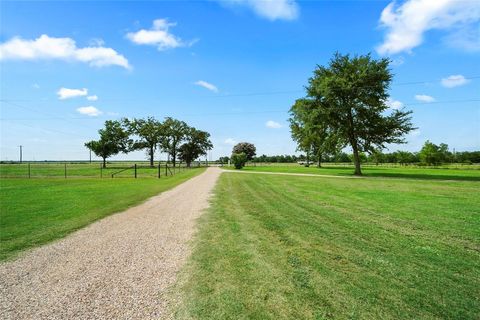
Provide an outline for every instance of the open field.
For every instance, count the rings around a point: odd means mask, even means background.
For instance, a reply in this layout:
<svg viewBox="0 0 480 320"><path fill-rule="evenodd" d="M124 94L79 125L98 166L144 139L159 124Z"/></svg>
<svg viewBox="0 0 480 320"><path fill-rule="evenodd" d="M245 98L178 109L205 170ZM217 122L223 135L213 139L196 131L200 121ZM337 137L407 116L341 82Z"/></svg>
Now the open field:
<svg viewBox="0 0 480 320"><path fill-rule="evenodd" d="M226 319L238 317L252 319L478 319L480 304L480 184L473 181L446 181L403 179L346 179L224 173L220 178L210 210L202 217L192 256L183 274L179 290L184 299L177 311L178 318L213 319Z"/></svg>
<svg viewBox="0 0 480 320"><path fill-rule="evenodd" d="M204 171L204 169L191 169L160 179L61 179L0 179L0 209L1 213L0 228L0 238L1 242L0 259L2 260L13 256L20 251L27 248L39 245L64 236L71 232L87 225L94 221L113 213L121 211L150 197L173 187Z"/></svg>
<svg viewBox="0 0 480 320"><path fill-rule="evenodd" d="M393 167L385 166L364 166L362 169L363 174L368 177L381 177L421 179L459 180L474 181L480 181L480 169L476 166L466 166L463 169L459 168L443 167L433 168L411 167L405 167L397 166ZM279 164L277 165L268 165L246 166L241 170L250 171L279 172L317 174L322 175L337 175L344 176L353 175L354 170L353 166L338 166L326 164L319 169L314 165L306 167L296 164ZM234 170L232 166L228 168Z"/></svg>
<svg viewBox="0 0 480 320"><path fill-rule="evenodd" d="M107 168L102 168L101 163L75 162L50 162L14 163L6 163L0 164L0 177L5 178L38 178L43 178L47 177L56 178L64 178L66 173L68 178L75 178L79 177L88 178L111 178L112 173L116 177L121 178L130 177L134 177L134 164L137 164L137 177L158 177L158 162L154 167L150 167L148 162L143 161L129 162L114 162L108 163ZM177 163L175 169L170 162L167 169L165 168L166 162L161 162L160 175L163 176L167 173L169 175L174 174L185 169L185 163ZM198 166L197 162L191 166Z"/></svg>

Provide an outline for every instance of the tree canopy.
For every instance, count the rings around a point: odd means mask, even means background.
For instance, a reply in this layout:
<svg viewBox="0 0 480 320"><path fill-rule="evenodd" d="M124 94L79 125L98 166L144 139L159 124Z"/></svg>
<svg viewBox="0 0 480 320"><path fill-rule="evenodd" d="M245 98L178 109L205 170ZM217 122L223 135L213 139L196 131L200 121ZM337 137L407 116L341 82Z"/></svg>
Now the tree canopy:
<svg viewBox="0 0 480 320"><path fill-rule="evenodd" d="M387 103L389 96L388 90L393 77L389 68L389 59L374 60L370 55L352 57L336 53L327 66L317 66L307 86L307 98L298 100L291 110L292 135L297 142L304 142L304 138L299 140L296 126L301 118L303 135L308 137L312 134L320 140L315 143L321 151L339 149L349 146L352 148L356 174L361 176L360 153L365 152L371 153L378 149L383 149L388 143L404 143L402 136L414 129L410 118L411 111L395 110L389 110Z"/></svg>
<svg viewBox="0 0 480 320"><path fill-rule="evenodd" d="M154 155L157 145L164 139L165 135L165 131L163 126L161 122L156 119L152 117L149 117L145 119L137 119L135 118L131 120L125 118L122 121L126 127L129 132L135 135L137 139L133 143L132 150L139 150L146 149L146 152L149 158L150 166L154 166Z"/></svg>
<svg viewBox="0 0 480 320"><path fill-rule="evenodd" d="M210 138L210 134L204 131L201 131L194 128L188 128L186 135L186 142L179 147L179 157L183 162L184 160L189 168L192 161L193 161L202 155L206 155L208 151L213 148L213 145L209 139Z"/></svg>
<svg viewBox="0 0 480 320"><path fill-rule="evenodd" d="M97 132L101 135L99 140L93 140L86 143L85 142L85 146L92 151L96 155L102 158L103 162L103 167L106 167L106 159L121 152L125 153L129 151L132 141L129 137L129 133L124 128L120 122L112 120L107 120L104 125L105 127Z"/></svg>
<svg viewBox="0 0 480 320"><path fill-rule="evenodd" d="M256 148L252 143L244 142L240 142L233 147L232 154L237 154L244 153L247 161L251 161L256 154Z"/></svg>

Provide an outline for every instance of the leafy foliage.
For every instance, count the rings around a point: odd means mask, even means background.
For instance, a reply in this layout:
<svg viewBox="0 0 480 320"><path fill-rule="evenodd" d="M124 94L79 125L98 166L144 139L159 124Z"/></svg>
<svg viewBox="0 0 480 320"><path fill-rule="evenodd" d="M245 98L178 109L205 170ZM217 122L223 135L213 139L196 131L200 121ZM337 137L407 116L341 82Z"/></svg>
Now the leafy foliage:
<svg viewBox="0 0 480 320"><path fill-rule="evenodd" d="M86 147L91 150L94 154L103 159L103 167L106 167L106 159L121 152L125 153L129 151L132 142L129 137L129 133L123 128L121 123L117 121L111 120L106 120L104 128L99 130L100 140L93 140L86 143L85 144Z"/></svg>
<svg viewBox="0 0 480 320"><path fill-rule="evenodd" d="M237 144L233 147L232 155L233 154L237 154L244 153L246 157L247 161L251 161L256 154L256 148L253 144L246 142L242 142Z"/></svg>
<svg viewBox="0 0 480 320"><path fill-rule="evenodd" d="M154 166L154 155L157 144L159 144L165 136L165 131L163 126L161 122L152 117L148 117L147 119L138 119L134 118L133 120L123 119L122 121L127 128L129 132L135 135L137 139L133 144L131 150L139 150L146 149L148 157L150 162L150 166Z"/></svg>
<svg viewBox="0 0 480 320"><path fill-rule="evenodd" d="M209 139L210 138L210 134L204 131L201 131L194 128L189 128L186 137L186 142L180 146L179 151L179 157L181 160L186 162L188 167L190 167L192 161L202 155L206 155L208 151L213 148L213 145Z"/></svg>
<svg viewBox="0 0 480 320"><path fill-rule="evenodd" d="M366 152L370 153L383 148L390 143L404 143L402 136L414 129L411 123L411 111L395 110L387 113L389 106L385 103L389 97L388 91L392 78L388 59L373 60L370 55L352 57L336 53L327 67L317 66L307 88L307 98L296 102L291 111L291 123L295 123L299 119L304 119L306 131L310 128L316 128L316 135L321 141L320 146L340 149L347 146L352 147L355 166L355 174L361 175L360 158L360 152ZM310 116L302 116L305 107ZM299 108L298 103L304 106Z"/></svg>
<svg viewBox="0 0 480 320"><path fill-rule="evenodd" d="M177 155L179 151L179 147L182 142L187 136L189 130L189 126L183 121L167 117L163 123L163 127L165 131L165 139L162 140L161 145L163 150L168 153L173 164L175 166Z"/></svg>
<svg viewBox="0 0 480 320"><path fill-rule="evenodd" d="M246 154L242 152L243 153L233 153L231 157L231 160L234 165L235 169L242 169L247 161L247 158Z"/></svg>

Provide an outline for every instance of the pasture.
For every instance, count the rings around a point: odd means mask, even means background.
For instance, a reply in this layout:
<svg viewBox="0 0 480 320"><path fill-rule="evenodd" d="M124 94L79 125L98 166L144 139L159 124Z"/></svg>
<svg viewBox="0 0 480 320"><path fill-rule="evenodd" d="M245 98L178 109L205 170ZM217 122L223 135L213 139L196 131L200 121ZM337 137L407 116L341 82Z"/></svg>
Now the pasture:
<svg viewBox="0 0 480 320"><path fill-rule="evenodd" d="M224 173L217 184L211 208L202 216L192 255L182 274L178 290L183 299L176 311L177 318L224 319L238 317L252 319L478 319L480 306L480 184L475 181L438 181L447 177L463 180L478 180L478 172L441 170L406 171L404 175L395 169L390 176L415 177L420 176L423 180L388 178L341 179L336 178ZM325 172L340 174L351 174L350 170L291 167L292 172ZM273 171L286 169L277 167L249 167L245 170ZM389 176L389 169L378 175L374 169L364 169L368 176Z"/></svg>
<svg viewBox="0 0 480 320"><path fill-rule="evenodd" d="M389 165L364 165L362 168L363 176L370 177L403 178L433 180L431 179L448 180L480 181L480 167L477 165L455 165L432 167L409 166ZM255 166L250 164L241 169L247 171L272 172L300 173L326 175L352 176L354 171L353 165L349 164L336 165L330 164L325 164L319 168L314 165L307 167L297 164L274 164L268 165L256 164ZM232 166L226 168L234 170Z"/></svg>
<svg viewBox="0 0 480 320"><path fill-rule="evenodd" d="M70 179L48 178L41 179L1 178L0 183L0 238L1 244L0 261L14 256L19 252L27 248L37 246L62 237L99 219L137 204L152 196L169 189L203 172L203 167L198 169L184 170L160 179L92 179L82 178ZM79 174L89 175L89 171L83 171L77 167ZM56 173L53 167L49 167L51 173Z"/></svg>

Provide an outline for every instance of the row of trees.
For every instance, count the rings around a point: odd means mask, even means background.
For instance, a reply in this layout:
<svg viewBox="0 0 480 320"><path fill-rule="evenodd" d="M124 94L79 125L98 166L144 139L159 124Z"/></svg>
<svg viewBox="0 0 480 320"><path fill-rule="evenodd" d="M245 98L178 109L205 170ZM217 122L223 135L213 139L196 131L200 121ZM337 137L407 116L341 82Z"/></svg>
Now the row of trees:
<svg viewBox="0 0 480 320"><path fill-rule="evenodd" d="M395 110L390 111L387 102L389 96L388 91L393 77L389 65L390 61L386 59L375 60L369 55L352 57L336 53L327 66L317 66L306 88L307 96L297 100L290 110L290 126L293 139L297 142L298 150L305 152L308 160L314 154L320 163L323 157L337 154L344 148L348 146L352 149L356 175L361 175L360 157L362 153L371 153L384 148L386 144L395 143L404 143L402 136L414 129L411 120L411 111Z"/></svg>
<svg viewBox="0 0 480 320"><path fill-rule="evenodd" d="M453 152L448 149L448 145L442 143L437 145L427 140L421 150L417 152L401 151L397 151L389 153L383 153L377 150L370 154L360 153L359 156L361 163L367 162L380 164L381 163L415 164L436 165L444 163L464 163L468 164L475 163L480 163L480 151L464 152ZM306 162L307 158L305 154L297 155L278 155L268 156L264 155L253 157L252 162L262 163L289 163ZM352 163L354 158L353 154L342 152L332 155L325 155L321 160L325 163ZM314 162L320 165L317 155L312 155L309 159L310 162ZM227 163L229 158L224 156L220 161Z"/></svg>
<svg viewBox="0 0 480 320"><path fill-rule="evenodd" d="M99 140L94 140L84 143L86 147L103 159L103 166L106 167L106 159L119 153L126 153L138 150L145 150L151 166L154 166L154 155L157 150L167 153L171 162L175 167L177 159L185 161L189 167L192 161L203 155L213 148L210 138L210 134L187 125L184 121L182 121L168 117L162 122L152 117L144 119L130 119L124 118L119 121L115 120L109 120L105 122L105 126L98 131L100 136Z"/></svg>

